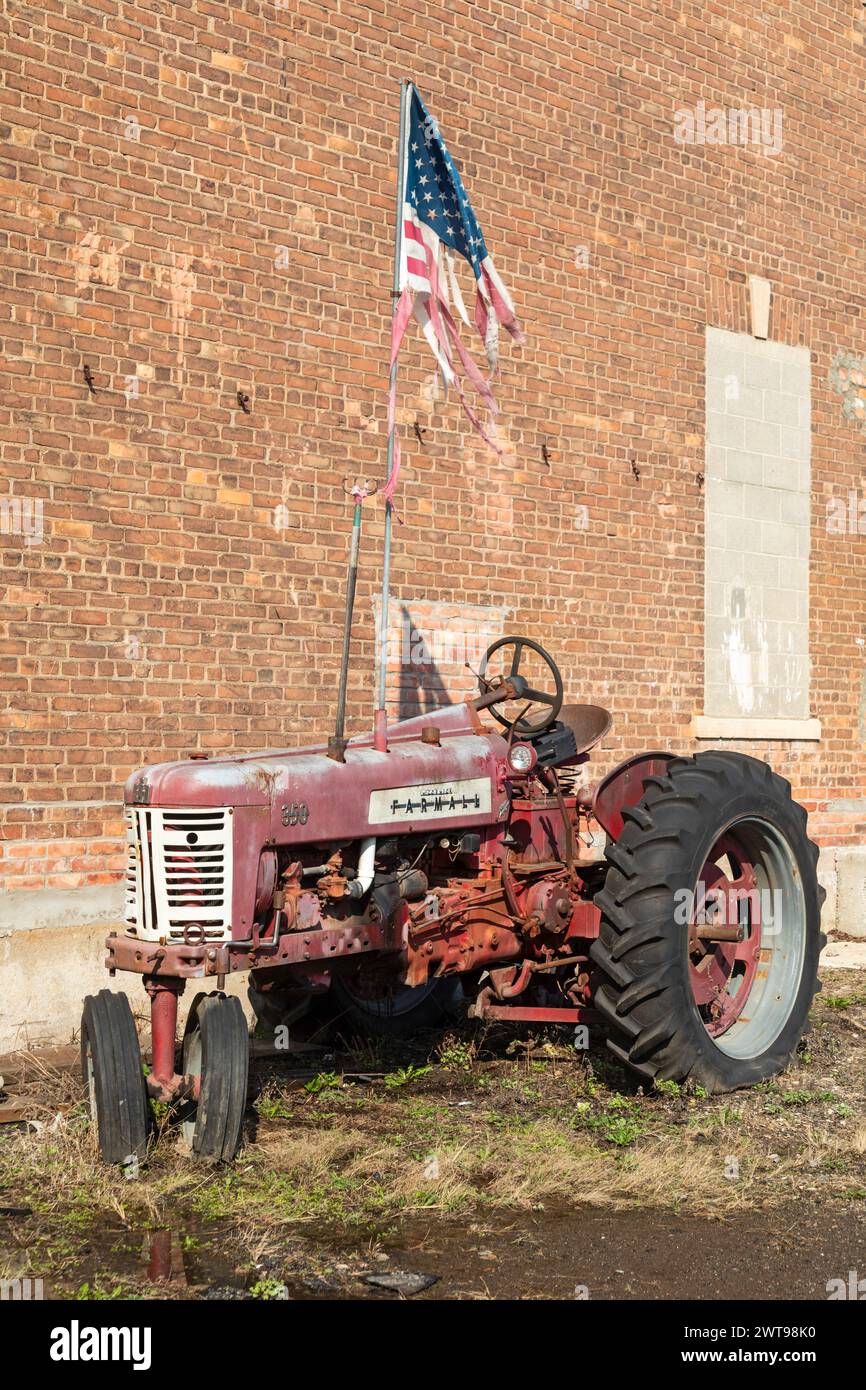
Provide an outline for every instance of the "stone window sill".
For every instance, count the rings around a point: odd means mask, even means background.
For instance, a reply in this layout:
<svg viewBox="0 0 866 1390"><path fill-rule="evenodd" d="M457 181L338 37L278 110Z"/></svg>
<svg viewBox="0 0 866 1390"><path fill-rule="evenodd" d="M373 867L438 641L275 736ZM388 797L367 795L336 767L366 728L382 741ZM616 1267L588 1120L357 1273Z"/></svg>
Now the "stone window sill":
<svg viewBox="0 0 866 1390"><path fill-rule="evenodd" d="M691 734L699 739L763 740L819 741L821 736L821 722L815 718L758 718L698 715L692 718Z"/></svg>

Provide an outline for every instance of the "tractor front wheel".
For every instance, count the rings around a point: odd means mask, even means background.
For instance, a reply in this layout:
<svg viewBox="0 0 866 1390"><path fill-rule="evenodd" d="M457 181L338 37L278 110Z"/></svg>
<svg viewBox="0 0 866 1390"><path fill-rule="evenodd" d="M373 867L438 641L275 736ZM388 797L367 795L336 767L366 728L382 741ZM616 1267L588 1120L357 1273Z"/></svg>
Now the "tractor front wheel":
<svg viewBox="0 0 866 1390"><path fill-rule="evenodd" d="M817 982L818 957L825 939L820 930L821 889L816 878L817 847L806 835L806 811L792 799L790 785L759 760L731 752L708 752L671 760L665 775L648 778L639 804L623 810L624 830L609 850L605 885L595 900L602 914L600 935L590 952L603 977L594 998L608 1030L608 1048L645 1081L689 1079L716 1093L758 1083L783 1071L804 1031Z"/></svg>
<svg viewBox="0 0 866 1390"><path fill-rule="evenodd" d="M81 1070L91 1118L96 1127L100 1152L104 1161L129 1167L145 1157L149 1123L149 1109L138 1037L130 1005L126 995L104 989L84 1000L81 1030Z"/></svg>
<svg viewBox="0 0 866 1390"><path fill-rule="evenodd" d="M249 1058L249 1034L240 999L216 993L207 996L203 993L196 996L188 1016L183 1042L183 1073L201 1079L198 1100L186 1103L181 1119L183 1134L193 1153L199 1158L230 1162L240 1147L247 1094Z"/></svg>

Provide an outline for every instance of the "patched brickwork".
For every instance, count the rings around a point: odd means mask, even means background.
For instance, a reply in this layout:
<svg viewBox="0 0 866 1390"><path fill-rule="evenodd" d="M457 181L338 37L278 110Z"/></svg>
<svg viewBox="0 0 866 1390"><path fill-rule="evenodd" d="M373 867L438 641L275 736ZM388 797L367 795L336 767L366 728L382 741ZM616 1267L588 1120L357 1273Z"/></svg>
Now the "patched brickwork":
<svg viewBox="0 0 866 1390"><path fill-rule="evenodd" d="M857 843L866 831L866 755L861 734L866 536L826 530L827 501L863 490L861 429L829 381L841 353L862 354L864 15L850 0L797 0L790 6L551 1L399 4L348 1L177 5L7 0L0 27L7 79L0 93L0 237L7 274L0 384L0 496L42 506L0 516L0 719L2 723L2 886L72 888L120 875L119 786L134 765L193 752L299 743L330 724L336 697L348 524L345 477L383 475L397 81L413 75L441 124L528 333L524 349L505 346L498 390L503 459L488 454L432 378L430 356L416 345L407 353L401 397L405 465L394 554L394 599L419 617L437 604L494 608L558 655L571 697L609 704L617 721L597 766L650 745L691 749L690 720L704 709L705 326L748 333L748 275L772 281L771 339L810 349L812 370L811 709L825 731L820 746L753 745L794 781L825 844ZM366 512L349 722L356 729L372 709L373 610L383 515L374 501ZM772 144L736 144L749 125L727 123L728 143L688 143L696 131L676 113L706 108L767 107Z"/></svg>

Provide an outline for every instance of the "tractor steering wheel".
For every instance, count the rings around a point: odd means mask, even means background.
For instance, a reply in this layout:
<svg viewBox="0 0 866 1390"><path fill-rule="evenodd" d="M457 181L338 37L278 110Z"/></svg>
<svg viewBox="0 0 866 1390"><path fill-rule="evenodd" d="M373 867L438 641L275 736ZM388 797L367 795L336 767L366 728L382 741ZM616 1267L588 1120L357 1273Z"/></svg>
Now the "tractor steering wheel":
<svg viewBox="0 0 866 1390"><path fill-rule="evenodd" d="M563 682L560 672L552 658L539 644L530 639L521 637L505 637L492 644L485 653L478 674L481 696L473 702L477 709L490 708L495 719L506 729L519 736L532 738L543 732L554 723L563 703ZM528 649L539 655L551 673L556 693L551 694L532 686L518 673L524 649ZM496 704L507 700L520 701L547 706L548 710L532 719L523 716L510 721L495 708ZM502 649L514 647L508 674L487 678L486 674L490 658ZM507 656L503 656L503 666L507 666Z"/></svg>

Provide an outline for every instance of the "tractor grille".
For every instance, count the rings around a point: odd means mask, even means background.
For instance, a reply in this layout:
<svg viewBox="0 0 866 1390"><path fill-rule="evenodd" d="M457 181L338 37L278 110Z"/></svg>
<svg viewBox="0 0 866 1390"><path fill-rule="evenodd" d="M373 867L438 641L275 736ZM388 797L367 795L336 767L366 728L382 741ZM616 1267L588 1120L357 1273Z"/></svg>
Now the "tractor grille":
<svg viewBox="0 0 866 1390"><path fill-rule="evenodd" d="M150 939L184 940L188 928L200 928L208 939L224 939L230 932L232 873L231 815L227 808L179 809L126 807L128 854L125 921L131 933ZM190 939L199 939L201 932L192 931Z"/></svg>

